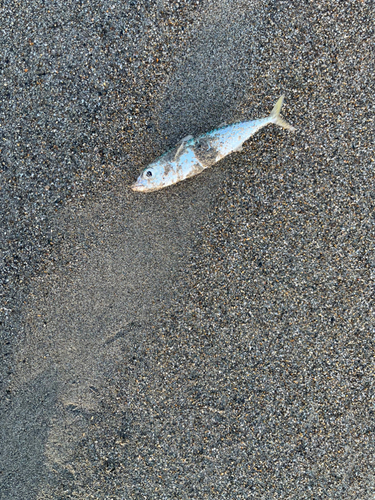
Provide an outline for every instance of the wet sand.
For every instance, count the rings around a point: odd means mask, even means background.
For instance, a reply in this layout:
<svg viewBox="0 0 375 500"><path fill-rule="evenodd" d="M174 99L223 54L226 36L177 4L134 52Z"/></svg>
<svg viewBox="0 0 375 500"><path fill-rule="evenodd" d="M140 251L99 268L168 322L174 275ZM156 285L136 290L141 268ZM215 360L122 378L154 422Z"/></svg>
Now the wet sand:
<svg viewBox="0 0 375 500"><path fill-rule="evenodd" d="M374 147L373 10L370 2L233 2L49 2L31 1L1 10L2 39L1 128L1 306L0 499L249 499L371 499L374 495L374 328L373 293L374 264ZM293 134L274 126L262 129L243 149L192 179L152 194L133 193L128 187L145 165L189 134L196 136L224 123L267 116L280 94L286 94L282 115L298 130Z"/></svg>

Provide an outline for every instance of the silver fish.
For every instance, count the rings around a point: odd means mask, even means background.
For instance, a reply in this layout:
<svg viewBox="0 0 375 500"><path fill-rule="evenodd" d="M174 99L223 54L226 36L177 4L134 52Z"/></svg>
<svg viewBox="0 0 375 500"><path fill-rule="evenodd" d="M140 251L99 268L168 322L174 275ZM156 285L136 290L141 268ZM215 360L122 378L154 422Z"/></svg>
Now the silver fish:
<svg viewBox="0 0 375 500"><path fill-rule="evenodd" d="M243 143L260 129L269 124L273 123L291 131L296 130L280 117L280 112L285 96L281 96L268 117L256 120L226 125L203 135L195 139L191 136L186 137L173 149L169 151L150 164L146 168L131 187L134 191L147 192L158 190L198 174L233 152L241 151Z"/></svg>

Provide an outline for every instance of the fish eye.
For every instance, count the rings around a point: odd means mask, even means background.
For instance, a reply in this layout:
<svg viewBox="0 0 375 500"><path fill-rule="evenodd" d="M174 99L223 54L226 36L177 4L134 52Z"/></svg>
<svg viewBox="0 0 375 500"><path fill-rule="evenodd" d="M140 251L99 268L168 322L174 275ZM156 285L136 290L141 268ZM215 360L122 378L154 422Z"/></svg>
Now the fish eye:
<svg viewBox="0 0 375 500"><path fill-rule="evenodd" d="M145 175L147 176L145 177L152 177L152 175L153 175L151 170L147 170L149 171L146 171Z"/></svg>

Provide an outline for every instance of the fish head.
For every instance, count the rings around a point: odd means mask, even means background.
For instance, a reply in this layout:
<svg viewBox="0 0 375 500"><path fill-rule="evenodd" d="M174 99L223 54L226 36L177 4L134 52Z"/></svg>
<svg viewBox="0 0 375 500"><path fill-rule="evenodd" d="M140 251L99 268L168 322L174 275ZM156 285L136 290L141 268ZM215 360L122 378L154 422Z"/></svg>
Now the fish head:
<svg viewBox="0 0 375 500"><path fill-rule="evenodd" d="M158 190L176 183L198 173L202 170L202 166L197 159L191 146L192 139L184 143L161 156L155 161L147 166L140 175L135 183L131 187L134 191L143 192L148 192Z"/></svg>
<svg viewBox="0 0 375 500"><path fill-rule="evenodd" d="M131 187L132 191L143 192L148 192L158 190L169 184L166 181L166 175L167 165L160 161L151 164L146 167L142 172L135 183Z"/></svg>

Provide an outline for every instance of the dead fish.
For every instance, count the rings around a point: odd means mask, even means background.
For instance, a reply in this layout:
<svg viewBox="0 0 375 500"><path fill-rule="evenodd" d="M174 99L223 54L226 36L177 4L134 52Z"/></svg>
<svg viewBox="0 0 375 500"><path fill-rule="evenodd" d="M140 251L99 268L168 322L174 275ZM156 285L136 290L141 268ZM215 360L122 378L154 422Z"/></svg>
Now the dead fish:
<svg viewBox="0 0 375 500"><path fill-rule="evenodd" d="M273 123L291 131L296 130L280 117L280 112L285 96L281 96L268 117L255 120L226 125L203 135L195 139L191 136L185 138L173 149L169 151L147 166L131 187L134 191L147 192L158 190L198 174L231 153L243 150L241 145L260 129L269 124Z"/></svg>

